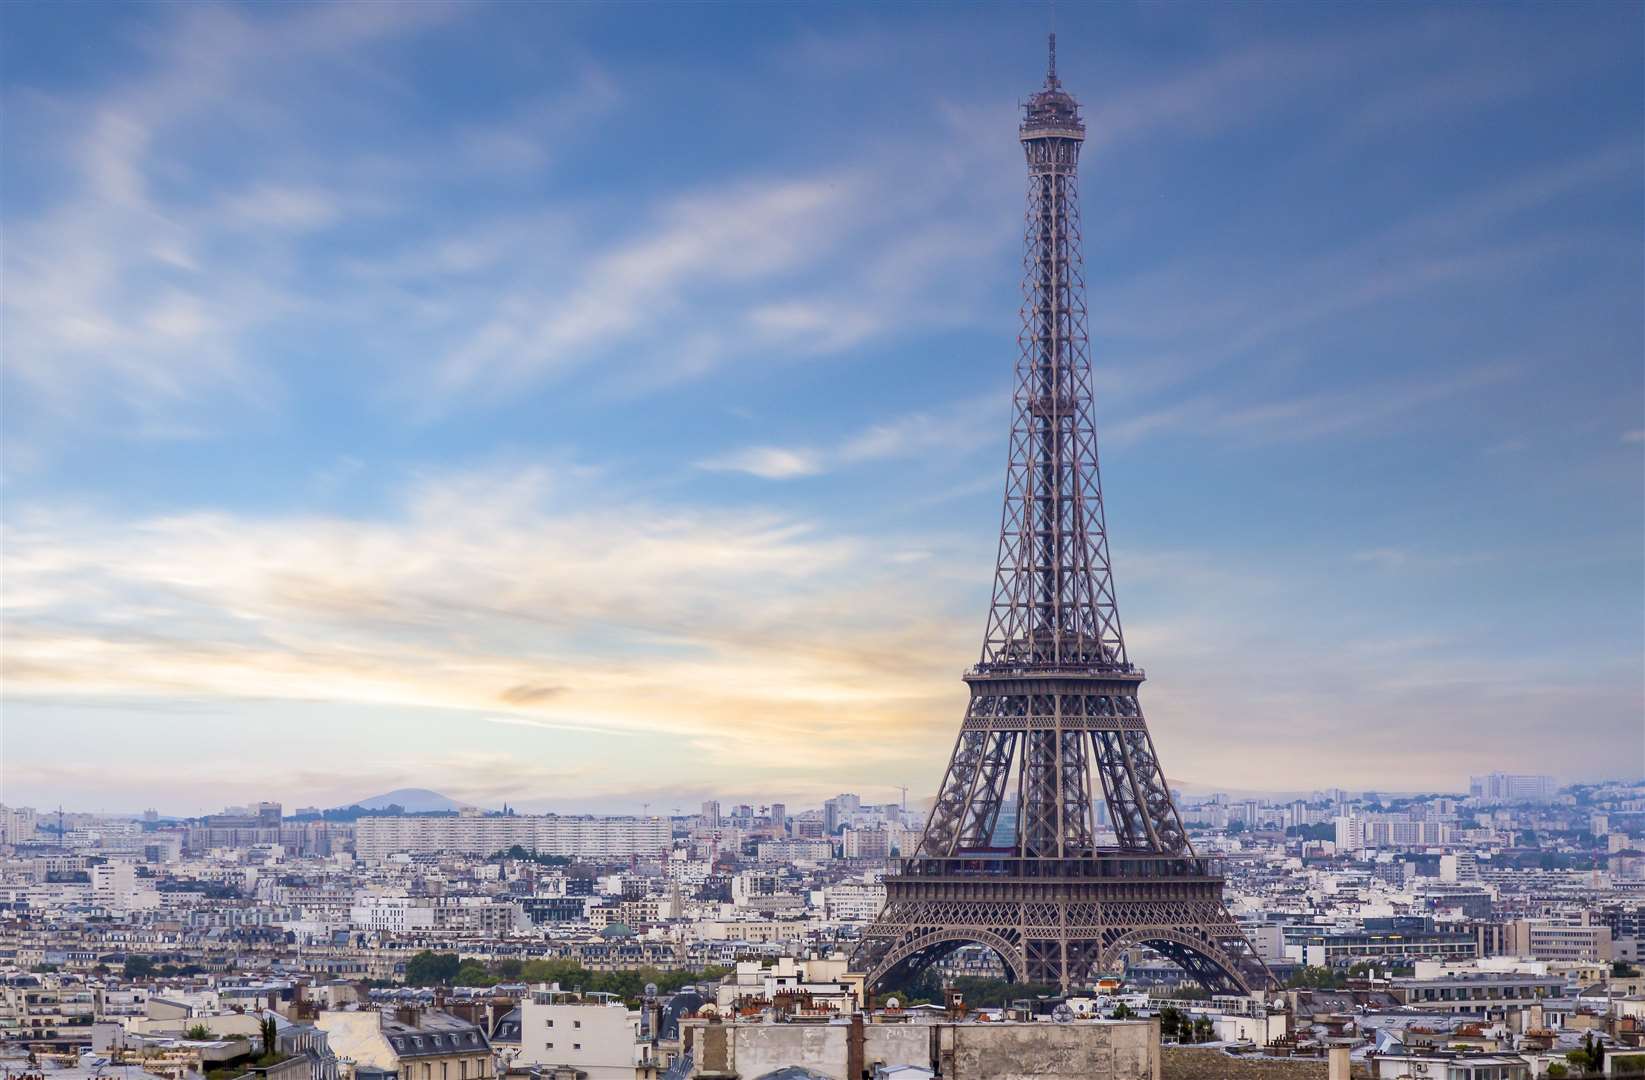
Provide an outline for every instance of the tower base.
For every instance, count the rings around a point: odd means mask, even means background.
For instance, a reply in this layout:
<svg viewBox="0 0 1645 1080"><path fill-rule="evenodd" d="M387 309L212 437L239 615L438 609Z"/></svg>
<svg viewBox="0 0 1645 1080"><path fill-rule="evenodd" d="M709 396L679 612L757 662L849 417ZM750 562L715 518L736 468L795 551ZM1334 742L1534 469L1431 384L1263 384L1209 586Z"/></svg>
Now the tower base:
<svg viewBox="0 0 1645 1080"><path fill-rule="evenodd" d="M1064 992L1091 984L1101 975L1119 970L1129 949L1145 945L1182 967L1189 976L1213 993L1246 993L1271 987L1274 981L1223 904L1221 879L1200 859L1095 859L1085 860L909 859L902 874L885 879L888 900L878 919L864 931L851 967L864 974L867 989L902 983L963 946L978 944L995 951L1012 981L1054 984Z"/></svg>

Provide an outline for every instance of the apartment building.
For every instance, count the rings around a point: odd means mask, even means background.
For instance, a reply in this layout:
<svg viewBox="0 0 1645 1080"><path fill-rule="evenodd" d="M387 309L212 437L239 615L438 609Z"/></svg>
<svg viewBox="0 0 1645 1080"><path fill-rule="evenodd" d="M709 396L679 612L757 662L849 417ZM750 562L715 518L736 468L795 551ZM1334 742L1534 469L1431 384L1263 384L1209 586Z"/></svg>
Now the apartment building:
<svg viewBox="0 0 1645 1080"><path fill-rule="evenodd" d="M1513 920L1504 926L1504 951L1509 955L1527 957L1539 960L1609 962L1614 958L1611 929L1588 911L1569 919L1547 918Z"/></svg>
<svg viewBox="0 0 1645 1080"><path fill-rule="evenodd" d="M442 1011L403 1005L391 1013L372 1010L355 1012L328 1010L317 1013L313 1025L325 1033L330 1050L336 1055L340 1076L347 1080L385 1080L391 1074L399 1080L493 1080L495 1072L490 1042L481 1028Z"/></svg>
<svg viewBox="0 0 1645 1080"><path fill-rule="evenodd" d="M1516 972L1466 971L1414 977L1397 977L1392 980L1393 994L1405 1003L1425 1011L1483 1016L1526 1010L1544 998L1557 997L1563 992L1565 981L1561 976L1527 974Z"/></svg>
<svg viewBox="0 0 1645 1080"><path fill-rule="evenodd" d="M673 842L670 821L660 817L617 817L538 815L361 817L355 824L356 855L371 862L399 853L420 854L453 853L485 856L516 846L547 855L596 860L654 855L667 851Z"/></svg>
<svg viewBox="0 0 1645 1080"><path fill-rule="evenodd" d="M578 995L554 990L532 992L521 1006L520 1055L515 1064L530 1066L547 1075L558 1069L574 1070L569 1074L588 1080L630 1080L654 1074L656 1064L650 1040L644 1036L642 1011L628 1009L621 1001L604 994Z"/></svg>

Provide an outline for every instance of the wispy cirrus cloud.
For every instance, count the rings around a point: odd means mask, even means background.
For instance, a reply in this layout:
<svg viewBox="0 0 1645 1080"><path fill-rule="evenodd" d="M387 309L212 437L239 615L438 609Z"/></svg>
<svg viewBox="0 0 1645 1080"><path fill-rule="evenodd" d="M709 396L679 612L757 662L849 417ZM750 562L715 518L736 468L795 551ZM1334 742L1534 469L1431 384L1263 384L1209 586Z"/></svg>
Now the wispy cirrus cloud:
<svg viewBox="0 0 1645 1080"><path fill-rule="evenodd" d="M795 479L886 460L926 455L945 459L1001 444L1010 409L1008 390L1002 385L998 392L957 401L938 409L910 411L847 434L828 446L792 447L756 446L734 450L699 461L697 467L713 471L734 471L772 480Z"/></svg>
<svg viewBox="0 0 1645 1080"><path fill-rule="evenodd" d="M825 470L819 454L809 450L762 446L754 446L704 459L697 463L698 467L705 470L739 472L766 479L789 479L815 475Z"/></svg>
<svg viewBox="0 0 1645 1080"><path fill-rule="evenodd" d="M143 429L177 427L167 418L213 394L267 402L279 383L245 353L244 336L302 304L289 273L278 273L280 237L334 226L343 210L331 191L269 179L229 195L213 189L194 199L176 195L174 145L180 134L232 117L239 123L266 121L278 107L251 88L345 61L349 50L407 35L456 15L456 7L432 2L401 10L319 8L254 16L211 5L180 9L169 30L145 41L153 64L145 74L104 94L78 98L37 98L6 140L13 150L56 165L58 197L48 196L33 216L9 207L3 303L7 379L35 408L74 416L108 405L111 419Z"/></svg>

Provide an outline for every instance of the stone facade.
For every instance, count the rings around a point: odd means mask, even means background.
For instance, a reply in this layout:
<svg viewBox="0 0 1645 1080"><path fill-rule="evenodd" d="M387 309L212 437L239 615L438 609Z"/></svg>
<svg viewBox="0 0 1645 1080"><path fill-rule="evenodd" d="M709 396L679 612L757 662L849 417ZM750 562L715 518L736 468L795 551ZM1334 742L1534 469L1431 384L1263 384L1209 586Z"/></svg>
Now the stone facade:
<svg viewBox="0 0 1645 1080"><path fill-rule="evenodd" d="M1256 1055L1233 1056L1216 1048L1168 1045L1163 1047L1161 1080L1329 1080L1328 1062L1321 1058L1279 1058ZM1373 1075L1361 1065L1355 1064L1351 1074L1354 1080L1365 1080Z"/></svg>
<svg viewBox="0 0 1645 1080"><path fill-rule="evenodd" d="M705 1080L754 1080L788 1066L799 1066L832 1080L855 1080L875 1064L931 1067L947 1080L1159 1080L1159 1029L1154 1021L1079 1021L1071 1023L960 1022L866 1023L856 1018L824 1023L710 1023L700 1020L686 1020L682 1031L697 1063L693 1076Z"/></svg>

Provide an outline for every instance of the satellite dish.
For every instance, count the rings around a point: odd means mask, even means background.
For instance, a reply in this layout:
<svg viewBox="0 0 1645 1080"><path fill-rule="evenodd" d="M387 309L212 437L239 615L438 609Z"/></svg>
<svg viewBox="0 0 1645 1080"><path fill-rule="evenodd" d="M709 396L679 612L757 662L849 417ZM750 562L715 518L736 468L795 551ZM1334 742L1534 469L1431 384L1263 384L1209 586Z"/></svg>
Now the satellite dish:
<svg viewBox="0 0 1645 1080"><path fill-rule="evenodd" d="M897 997L893 996L888 998L886 1001L886 1008L894 1010L901 1008L901 1002Z"/></svg>
<svg viewBox="0 0 1645 1080"><path fill-rule="evenodd" d="M648 999L653 999L657 997L658 993L658 986L654 983L647 983L644 988L644 996Z"/></svg>
<svg viewBox="0 0 1645 1080"><path fill-rule="evenodd" d="M1054 1020L1059 1023L1070 1023L1074 1018L1074 1014L1072 1009L1065 1003L1061 1003L1054 1008L1052 1014Z"/></svg>

